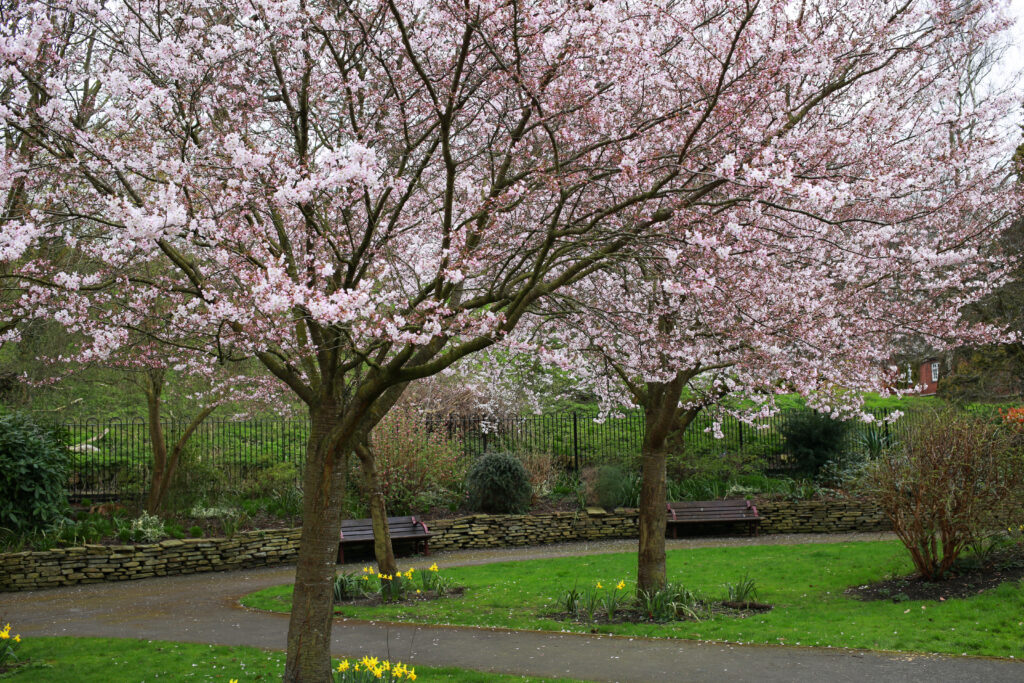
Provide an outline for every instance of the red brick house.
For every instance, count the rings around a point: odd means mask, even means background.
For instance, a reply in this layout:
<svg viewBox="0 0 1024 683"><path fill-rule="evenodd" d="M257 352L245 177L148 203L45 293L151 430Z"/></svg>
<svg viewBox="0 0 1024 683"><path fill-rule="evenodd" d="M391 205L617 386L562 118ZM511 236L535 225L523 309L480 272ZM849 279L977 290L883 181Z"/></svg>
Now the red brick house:
<svg viewBox="0 0 1024 683"><path fill-rule="evenodd" d="M917 384L923 387L919 395L924 396L936 395L937 387L940 377L940 359L932 357L918 363Z"/></svg>

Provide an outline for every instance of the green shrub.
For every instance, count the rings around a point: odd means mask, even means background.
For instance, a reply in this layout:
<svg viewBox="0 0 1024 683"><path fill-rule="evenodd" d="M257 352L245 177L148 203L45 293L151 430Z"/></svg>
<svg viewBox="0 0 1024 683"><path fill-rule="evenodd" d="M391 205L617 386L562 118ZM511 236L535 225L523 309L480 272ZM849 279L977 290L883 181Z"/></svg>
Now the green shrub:
<svg viewBox="0 0 1024 683"><path fill-rule="evenodd" d="M219 500L229 489L225 470L208 459L201 459L186 449L176 470L167 493L165 509L170 511L181 512L207 501Z"/></svg>
<svg viewBox="0 0 1024 683"><path fill-rule="evenodd" d="M202 527L197 525L193 525L189 530L189 535L194 538L199 538L203 536L203 532Z"/></svg>
<svg viewBox="0 0 1024 683"><path fill-rule="evenodd" d="M488 453L479 457L473 464L467 476L467 485L470 506L474 509L490 513L525 513L529 508L532 492L527 471L519 460L507 453Z"/></svg>
<svg viewBox="0 0 1024 683"><path fill-rule="evenodd" d="M796 472L808 476L815 476L827 461L841 459L844 441L848 426L846 422L835 420L828 416L811 410L799 410L787 414L788 419L784 420L781 429L789 454L794 460Z"/></svg>
<svg viewBox="0 0 1024 683"><path fill-rule="evenodd" d="M299 487L300 477L295 464L291 462L277 462L267 467L261 469L254 479L246 488L245 494L250 497L270 497L288 493Z"/></svg>
<svg viewBox="0 0 1024 683"><path fill-rule="evenodd" d="M745 446L741 449L725 450L723 445L702 443L698 444L687 444L682 452L669 454L667 465L668 475L672 478L680 481L694 478L708 480L726 480L733 476L759 474L763 471L765 459L769 454L768 448Z"/></svg>
<svg viewBox="0 0 1024 683"><path fill-rule="evenodd" d="M131 535L135 540L149 543L153 543L160 540L166 535L165 531L164 522L158 517L143 511L136 519L132 521L130 527Z"/></svg>
<svg viewBox="0 0 1024 683"><path fill-rule="evenodd" d="M625 472L621 468L609 465L598 468L594 482L593 499L598 505L607 509L612 509L616 507L635 507L639 506L640 484L640 478L638 474Z"/></svg>
<svg viewBox="0 0 1024 683"><path fill-rule="evenodd" d="M18 533L31 532L50 525L63 517L67 509L66 491L68 452L60 434L42 427L27 417L19 414L0 415L0 525Z"/></svg>

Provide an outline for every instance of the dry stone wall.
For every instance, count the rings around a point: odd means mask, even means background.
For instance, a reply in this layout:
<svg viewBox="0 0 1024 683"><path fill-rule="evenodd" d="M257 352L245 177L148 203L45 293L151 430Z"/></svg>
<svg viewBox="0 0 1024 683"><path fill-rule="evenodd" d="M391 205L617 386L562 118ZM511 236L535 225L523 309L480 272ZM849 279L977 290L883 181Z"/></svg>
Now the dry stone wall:
<svg viewBox="0 0 1024 683"><path fill-rule="evenodd" d="M805 501L757 501L757 507L763 520L760 526L761 533L773 534L780 533L825 533L858 531L863 532L891 531L891 524L883 512L878 508L856 500L807 500Z"/></svg>
<svg viewBox="0 0 1024 683"><path fill-rule="evenodd" d="M155 544L106 546L98 545L42 551L0 554L0 591L18 591L94 582L138 579L147 577L268 566L295 562L301 529L285 529L239 533L231 538L167 540ZM617 510L612 512L591 508L586 511L525 515L474 515L428 523L432 536L430 544L431 551L535 545L572 541L637 537L638 517L636 510ZM891 528L881 511L856 501L834 501L759 501L757 505L762 517L761 533L789 533L881 531Z"/></svg>
<svg viewBox="0 0 1024 683"><path fill-rule="evenodd" d="M160 576L256 567L295 562L301 529L241 532L231 538L167 540L152 544L107 546L91 545L42 551L0 554L0 591L17 591L103 581L117 581Z"/></svg>
<svg viewBox="0 0 1024 683"><path fill-rule="evenodd" d="M592 508L584 512L563 512L535 515L490 515L482 514L427 523L433 535L429 543L432 550L445 550L536 545L571 541L637 537L638 530L637 513L629 510L607 513L601 509Z"/></svg>

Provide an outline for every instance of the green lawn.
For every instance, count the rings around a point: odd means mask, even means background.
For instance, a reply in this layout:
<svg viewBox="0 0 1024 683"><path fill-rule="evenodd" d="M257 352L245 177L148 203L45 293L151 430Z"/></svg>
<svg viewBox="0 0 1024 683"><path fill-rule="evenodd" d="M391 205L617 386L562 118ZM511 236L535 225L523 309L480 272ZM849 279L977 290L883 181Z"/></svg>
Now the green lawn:
<svg viewBox="0 0 1024 683"><path fill-rule="evenodd" d="M75 681L81 683L136 683L153 680L240 681L279 681L283 672L285 653L246 647L229 647L158 641L121 639L58 637L25 638L18 657L28 663L0 677L0 680L30 683L47 680ZM572 679L531 678L478 672L463 669L415 666L418 681L452 681L460 683L547 681L570 683Z"/></svg>
<svg viewBox="0 0 1024 683"><path fill-rule="evenodd" d="M912 567L900 543L886 542L716 548L671 551L668 555L669 579L712 598L724 596L723 582L737 582L747 573L756 580L760 599L776 606L771 612L744 618L720 616L707 621L652 624L585 625L562 622L542 615L557 611L560 593L577 583L582 586L626 580L628 585L635 577L635 555L626 553L440 569L467 589L465 596L401 606L337 608L339 615L353 618L550 630L592 631L643 636L939 653L1024 657L1024 592L1020 583L1008 584L968 599L949 599L942 602L861 602L843 595L844 588L910 573ZM249 607L279 611L289 610L291 585L263 590L245 597L242 602Z"/></svg>

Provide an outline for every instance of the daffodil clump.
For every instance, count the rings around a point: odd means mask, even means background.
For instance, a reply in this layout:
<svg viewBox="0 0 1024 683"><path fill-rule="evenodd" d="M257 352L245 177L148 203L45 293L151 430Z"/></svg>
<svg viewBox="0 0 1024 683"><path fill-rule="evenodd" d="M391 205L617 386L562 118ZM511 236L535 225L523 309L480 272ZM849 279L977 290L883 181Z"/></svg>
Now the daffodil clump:
<svg viewBox="0 0 1024 683"><path fill-rule="evenodd" d="M353 572L337 574L335 578L334 591L335 603L379 593L386 602L402 600L411 595L419 595L432 590L439 596L450 590L454 586L450 580L440 575L437 564L433 563L430 567L424 570L413 568L393 574L382 573L370 566L363 567L359 573ZM418 575L421 587L417 588L416 581Z"/></svg>
<svg viewBox="0 0 1024 683"><path fill-rule="evenodd" d="M576 586L565 593L561 601L568 613L586 621L593 621L599 607L603 608L609 620L613 619L618 609L628 596L625 591L626 585L625 580L621 580L614 585L609 584L607 588L599 580L592 586L580 589Z"/></svg>
<svg viewBox="0 0 1024 683"><path fill-rule="evenodd" d="M338 683L375 683L379 681L386 683L397 681L415 681L417 677L415 669L399 662L393 664L386 660L379 660L375 657L364 656L363 658L352 662L346 659L338 663L334 670L334 680Z"/></svg>
<svg viewBox="0 0 1024 683"><path fill-rule="evenodd" d="M17 660L16 654L21 642L20 635L11 633L11 624L7 623L0 631L0 671L11 662Z"/></svg>

